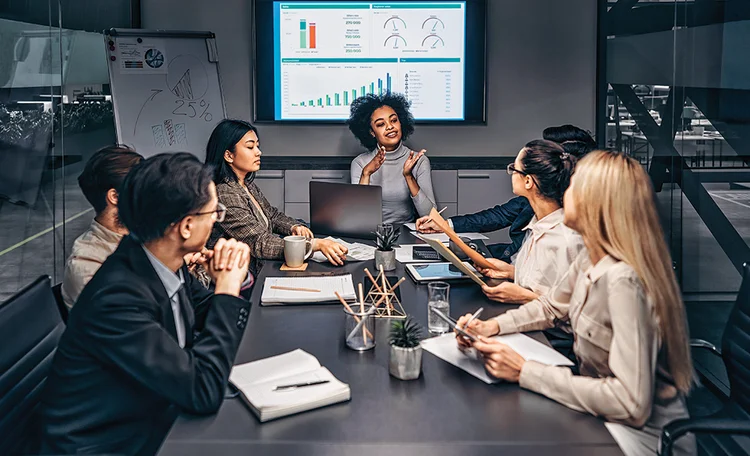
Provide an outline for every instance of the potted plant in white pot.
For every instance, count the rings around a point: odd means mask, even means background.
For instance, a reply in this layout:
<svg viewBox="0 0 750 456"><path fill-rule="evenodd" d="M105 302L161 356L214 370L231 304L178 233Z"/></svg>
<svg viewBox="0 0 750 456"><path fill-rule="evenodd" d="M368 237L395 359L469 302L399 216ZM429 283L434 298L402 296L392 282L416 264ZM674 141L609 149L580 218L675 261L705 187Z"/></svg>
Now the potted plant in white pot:
<svg viewBox="0 0 750 456"><path fill-rule="evenodd" d="M384 271L390 271L396 269L396 256L394 248L400 234L400 231L394 229L393 225L387 224L379 225L377 230L374 234L376 235L376 249L374 258L376 270L380 270L381 266Z"/></svg>
<svg viewBox="0 0 750 456"><path fill-rule="evenodd" d="M411 380L416 379L420 376L422 360L422 348L420 344L422 337L422 328L410 315L405 319L395 320L392 322L389 336L390 348L389 371L391 375L402 380Z"/></svg>

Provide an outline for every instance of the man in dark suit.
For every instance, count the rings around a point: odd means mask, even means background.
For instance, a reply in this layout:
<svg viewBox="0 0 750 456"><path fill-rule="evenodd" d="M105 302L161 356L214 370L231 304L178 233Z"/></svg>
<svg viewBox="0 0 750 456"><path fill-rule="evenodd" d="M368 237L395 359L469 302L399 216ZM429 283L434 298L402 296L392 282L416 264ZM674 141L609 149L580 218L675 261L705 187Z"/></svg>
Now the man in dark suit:
<svg viewBox="0 0 750 456"><path fill-rule="evenodd" d="M58 454L152 454L156 452L178 411L205 414L216 412L222 402L230 371L248 319L250 303L238 297L242 284L248 280L249 246L234 240L220 240L201 262L216 285L213 293L205 289L188 272L183 258L187 253L201 251L211 232L214 222L223 218L225 209L218 202L211 172L189 153L160 154L136 165L126 177L119 195L119 215L130 233L86 285L70 315L67 328L61 339L43 395L42 410L43 435L42 452Z"/></svg>

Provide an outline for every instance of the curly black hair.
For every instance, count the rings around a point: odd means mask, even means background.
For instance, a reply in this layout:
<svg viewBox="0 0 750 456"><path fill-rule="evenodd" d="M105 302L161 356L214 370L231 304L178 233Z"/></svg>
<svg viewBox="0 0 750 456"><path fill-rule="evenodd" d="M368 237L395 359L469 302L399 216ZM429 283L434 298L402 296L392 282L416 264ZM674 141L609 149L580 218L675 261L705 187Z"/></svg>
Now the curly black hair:
<svg viewBox="0 0 750 456"><path fill-rule="evenodd" d="M364 147L368 150L373 150L377 145L376 139L372 136L370 123L373 112L378 109L384 106L388 106L392 108L398 116L401 127L402 140L406 140L414 131L415 120L410 111L409 112L410 103L404 95L388 92L380 95L370 94L360 97L354 100L351 105L350 116L347 123L349 129Z"/></svg>

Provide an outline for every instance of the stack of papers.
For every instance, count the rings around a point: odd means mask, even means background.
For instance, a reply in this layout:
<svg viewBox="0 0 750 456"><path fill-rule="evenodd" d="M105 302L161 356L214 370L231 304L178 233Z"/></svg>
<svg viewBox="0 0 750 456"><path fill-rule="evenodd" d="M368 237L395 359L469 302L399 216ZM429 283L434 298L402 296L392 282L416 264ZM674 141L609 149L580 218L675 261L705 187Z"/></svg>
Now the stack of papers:
<svg viewBox="0 0 750 456"><path fill-rule="evenodd" d="M373 260L374 258L376 247L358 243L348 243L338 238L330 237L325 238L343 245L348 249L347 258L348 261L366 261ZM315 252L311 257L312 260L321 263L329 261L321 252Z"/></svg>
<svg viewBox="0 0 750 456"><path fill-rule="evenodd" d="M483 361L476 356L472 356L473 349L465 353L459 349L453 332L440 336L424 340L421 344L424 350L463 370L488 384L496 383L500 380L490 376L485 372ZM510 334L506 335L496 336L492 338L507 345L527 360L535 361L549 365L570 366L574 365L570 360L550 347L523 334Z"/></svg>
<svg viewBox="0 0 750 456"><path fill-rule="evenodd" d="M350 386L333 377L332 373L322 366L314 356L300 349L291 352L245 364L234 366L230 374L229 380L240 392L243 399L260 420L262 422L344 401L350 400L351 396ZM277 389L278 386L301 385L307 383L324 381L326 382L314 385Z"/></svg>
<svg viewBox="0 0 750 456"><path fill-rule="evenodd" d="M294 304L331 302L338 302L336 291L344 299L350 301L356 298L351 274L337 276L282 277L269 277L265 279L261 300L261 305L278 305L287 303Z"/></svg>

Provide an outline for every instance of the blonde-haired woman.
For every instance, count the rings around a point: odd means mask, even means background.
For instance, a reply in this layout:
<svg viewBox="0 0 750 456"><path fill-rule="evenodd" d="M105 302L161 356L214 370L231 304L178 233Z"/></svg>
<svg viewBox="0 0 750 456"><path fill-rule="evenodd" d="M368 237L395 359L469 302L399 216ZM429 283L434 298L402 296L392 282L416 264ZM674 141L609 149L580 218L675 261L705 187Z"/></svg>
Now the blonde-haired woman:
<svg viewBox="0 0 750 456"><path fill-rule="evenodd" d="M649 178L638 162L620 153L598 151L589 154L578 163L571 184L564 197L564 223L581 234L586 246L563 278L548 294L493 319L470 324L470 329L481 336L472 346L483 355L486 368L491 374L553 399L573 409L604 418L611 433L626 455L654 455L662 428L672 420L689 417L683 396L691 389L693 377L684 309L659 221ZM486 338L493 335L551 328L556 320L569 320L576 337L574 351L580 364L580 375L574 375L570 369L527 361L507 346ZM681 440L674 454L689 455L695 454L695 440ZM458 321L461 326L469 319L468 314ZM467 347L467 341L459 336L458 343Z"/></svg>

